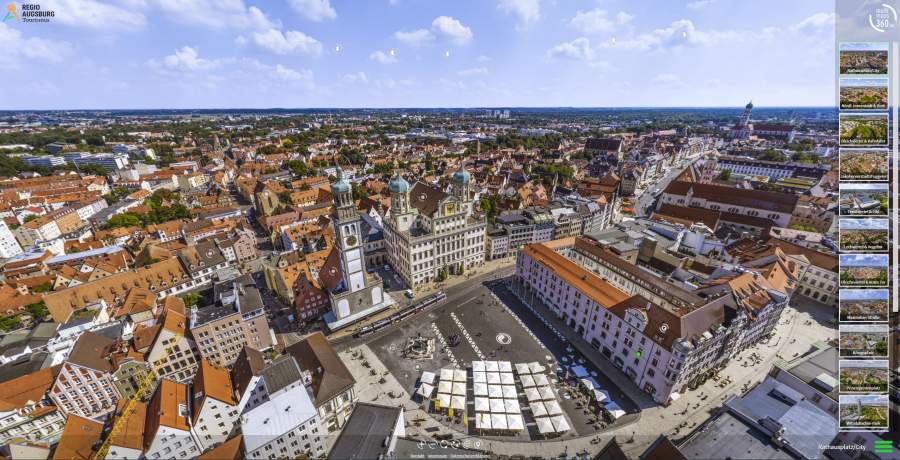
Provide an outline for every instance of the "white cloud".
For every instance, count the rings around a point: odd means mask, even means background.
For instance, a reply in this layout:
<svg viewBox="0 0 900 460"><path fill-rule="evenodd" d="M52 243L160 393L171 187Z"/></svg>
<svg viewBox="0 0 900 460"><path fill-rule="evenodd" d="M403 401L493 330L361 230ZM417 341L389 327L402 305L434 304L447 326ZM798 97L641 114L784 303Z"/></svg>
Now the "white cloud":
<svg viewBox="0 0 900 460"><path fill-rule="evenodd" d="M829 13L819 12L808 17L798 23L791 26L790 29L793 31L815 31L824 28L830 28L835 24L836 14L833 12Z"/></svg>
<svg viewBox="0 0 900 460"><path fill-rule="evenodd" d="M291 7L307 19L318 22L335 19L337 15L336 11L331 5L329 0L289 0Z"/></svg>
<svg viewBox="0 0 900 460"><path fill-rule="evenodd" d="M712 4L716 3L717 0L697 0L687 3L686 7L690 9L701 9Z"/></svg>
<svg viewBox="0 0 900 460"><path fill-rule="evenodd" d="M595 56L595 52L591 47L589 38L581 37L569 42L562 43L553 47L547 51L547 56L551 58L561 57L574 60L589 61L593 60Z"/></svg>
<svg viewBox="0 0 900 460"><path fill-rule="evenodd" d="M184 72L189 72L213 70L221 68L224 64L224 60L216 59L211 60L200 57L197 47L185 46L173 53L164 57L161 64L165 69ZM151 61L151 66L155 66L159 65L155 61Z"/></svg>
<svg viewBox="0 0 900 460"><path fill-rule="evenodd" d="M0 68L8 67L13 68L18 67L18 57L56 63L64 60L72 51L72 46L67 42L35 37L24 38L21 31L0 23L0 49L3 49L5 54L4 59L0 60Z"/></svg>
<svg viewBox="0 0 900 460"><path fill-rule="evenodd" d="M438 16L432 23L432 29L438 34L446 37L454 43L460 45L468 44L473 38L473 34L470 28L464 25L458 20L454 18L446 16Z"/></svg>
<svg viewBox="0 0 900 460"><path fill-rule="evenodd" d="M94 29L113 30L130 30L143 29L146 24L145 15L134 8L123 8L117 5L104 3L93 0L45 0L40 2L42 9L55 11L53 21L67 25Z"/></svg>
<svg viewBox="0 0 900 460"><path fill-rule="evenodd" d="M434 36L428 29L420 29L409 32L398 31L393 34L394 38L402 43L411 46L421 46L434 40Z"/></svg>
<svg viewBox="0 0 900 460"><path fill-rule="evenodd" d="M263 32L253 32L253 42L261 48L269 52L280 55L306 55L317 56L321 54L322 50L322 44L317 40L299 31L288 31L284 33L276 29L269 29Z"/></svg>
<svg viewBox="0 0 900 460"><path fill-rule="evenodd" d="M389 53L384 52L379 50L374 52L369 55L369 59L376 62L383 64L395 63L397 60L395 56Z"/></svg>
<svg viewBox="0 0 900 460"><path fill-rule="evenodd" d="M682 46L713 46L723 43L744 41L744 35L739 32L730 30L720 31L715 30L701 31L696 29L691 20L682 19L673 22L669 27L656 29L648 33L640 34L633 38L618 40L614 43L607 43L603 46L628 48L644 50L666 49Z"/></svg>
<svg viewBox="0 0 900 460"><path fill-rule="evenodd" d="M413 79L402 79L398 80L392 79L382 79L374 81L377 88L382 88L390 89L405 88L410 88L418 85L417 81Z"/></svg>
<svg viewBox="0 0 900 460"><path fill-rule="evenodd" d="M490 62L493 60L488 56L484 55L479 55L476 60L481 63Z"/></svg>
<svg viewBox="0 0 900 460"><path fill-rule="evenodd" d="M616 21L619 25L623 25L628 23L632 21L634 19L634 15L629 14L623 11L621 11L616 14Z"/></svg>
<svg viewBox="0 0 900 460"><path fill-rule="evenodd" d="M662 86L669 86L674 87L683 85L683 81L677 75L670 73L663 73L657 75L651 79L651 82L657 85Z"/></svg>
<svg viewBox="0 0 900 460"><path fill-rule="evenodd" d="M357 83L368 83L368 77L364 72L360 71L355 73L349 73L342 76L342 81L346 83L352 84Z"/></svg>
<svg viewBox="0 0 900 460"><path fill-rule="evenodd" d="M514 14L518 19L518 26L521 28L526 28L537 21L540 17L540 5L539 0L498 0L498 9L507 14Z"/></svg>
<svg viewBox="0 0 900 460"><path fill-rule="evenodd" d="M614 31L617 27L619 23L616 19L610 18L606 10L598 8L586 12L578 11L574 17L570 20L570 24L579 31L586 34L609 33ZM623 12L619 14L625 14L623 17L624 22L627 22L632 18Z"/></svg>
<svg viewBox="0 0 900 460"><path fill-rule="evenodd" d="M488 69L484 67L478 67L474 68L464 69L457 72L457 75L464 77L474 76L481 75L485 75L489 73Z"/></svg>
<svg viewBox="0 0 900 460"><path fill-rule="evenodd" d="M254 6L247 7L242 0L156 0L161 9L166 13L166 17L183 23L216 29L261 30L280 27L280 23L271 21L260 9Z"/></svg>

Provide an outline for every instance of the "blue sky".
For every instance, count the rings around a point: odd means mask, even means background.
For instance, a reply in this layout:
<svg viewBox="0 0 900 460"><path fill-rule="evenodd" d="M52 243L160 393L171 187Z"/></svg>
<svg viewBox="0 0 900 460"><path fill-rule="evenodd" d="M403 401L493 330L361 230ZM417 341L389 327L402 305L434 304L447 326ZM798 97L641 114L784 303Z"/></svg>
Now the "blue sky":
<svg viewBox="0 0 900 460"><path fill-rule="evenodd" d="M56 11L51 23L0 22L0 76L6 84L0 95L0 109L114 108L339 107L620 106L742 106L751 97L757 106L834 105L834 16L831 3L818 0L690 0L686 2L635 0L458 0L448 1L402 0L42 0L41 8Z"/></svg>

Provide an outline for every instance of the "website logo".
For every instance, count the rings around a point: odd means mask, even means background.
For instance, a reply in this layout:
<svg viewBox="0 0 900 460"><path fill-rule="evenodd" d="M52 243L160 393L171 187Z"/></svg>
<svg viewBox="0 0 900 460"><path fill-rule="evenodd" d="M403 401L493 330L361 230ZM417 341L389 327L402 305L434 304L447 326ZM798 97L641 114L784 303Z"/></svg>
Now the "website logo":
<svg viewBox="0 0 900 460"><path fill-rule="evenodd" d="M18 22L20 19L16 7L15 3L10 2L7 6L7 11L3 19L3 22L8 22L14 20Z"/></svg>
<svg viewBox="0 0 900 460"><path fill-rule="evenodd" d="M874 443L874 449L873 449L875 453L883 454L887 454L894 453L894 449L892 443L892 441L888 440L876 440Z"/></svg>

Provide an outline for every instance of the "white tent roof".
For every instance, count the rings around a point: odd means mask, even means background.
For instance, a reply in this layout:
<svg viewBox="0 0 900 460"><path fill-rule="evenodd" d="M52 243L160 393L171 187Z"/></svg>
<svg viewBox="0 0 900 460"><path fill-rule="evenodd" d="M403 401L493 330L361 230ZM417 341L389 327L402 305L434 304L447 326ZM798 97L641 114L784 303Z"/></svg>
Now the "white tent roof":
<svg viewBox="0 0 900 460"><path fill-rule="evenodd" d="M539 391L543 400L554 400L557 398L556 397L551 387L547 386L539 387Z"/></svg>
<svg viewBox="0 0 900 460"><path fill-rule="evenodd" d="M420 377L420 381L423 383L427 383L433 385L435 382L436 376L434 372L426 371L424 371Z"/></svg>
<svg viewBox="0 0 900 460"><path fill-rule="evenodd" d="M584 388L589 391L593 390L595 388L594 383L592 380L585 378L581 378L579 381L580 385Z"/></svg>
<svg viewBox="0 0 900 460"><path fill-rule="evenodd" d="M453 395L451 398L450 407L456 410L464 410L466 407L466 400L465 396L461 396Z"/></svg>
<svg viewBox="0 0 900 460"><path fill-rule="evenodd" d="M450 392L454 395L458 395L465 396L466 394L466 387L465 383L459 382L454 382L452 386L452 391Z"/></svg>
<svg viewBox="0 0 900 460"><path fill-rule="evenodd" d="M524 375L520 375L520 380L522 383L523 387L527 388L536 386L534 379L530 374L526 374Z"/></svg>
<svg viewBox="0 0 900 460"><path fill-rule="evenodd" d="M507 421L508 429L513 430L524 430L524 420L520 414L507 414Z"/></svg>
<svg viewBox="0 0 900 460"><path fill-rule="evenodd" d="M499 366L497 362L498 361L485 361L485 370L488 372L498 372L499 370Z"/></svg>
<svg viewBox="0 0 900 460"><path fill-rule="evenodd" d="M557 432L563 432L567 431L571 429L568 423L563 415L558 415L551 418L554 429Z"/></svg>
<svg viewBox="0 0 900 460"><path fill-rule="evenodd" d="M598 402L611 401L609 394L606 390L595 389L594 391L593 389L593 395L594 399Z"/></svg>
<svg viewBox="0 0 900 460"><path fill-rule="evenodd" d="M555 399L550 401L545 401L544 404L547 409L548 414L553 415L558 415L563 413L562 409L559 403Z"/></svg>
<svg viewBox="0 0 900 460"><path fill-rule="evenodd" d="M530 369L527 363L516 363L515 366L516 372L521 376L531 373Z"/></svg>
<svg viewBox="0 0 900 460"><path fill-rule="evenodd" d="M504 430L508 429L507 419L505 414L499 413L491 413L491 421L492 429L500 429Z"/></svg>
<svg viewBox="0 0 900 460"><path fill-rule="evenodd" d="M453 376L454 374L453 369L449 368L442 368L440 371L440 380L443 381L451 381L453 380Z"/></svg>
<svg viewBox="0 0 900 460"><path fill-rule="evenodd" d="M545 406L541 401L530 402L529 406L534 417L539 417L547 415L547 411Z"/></svg>
<svg viewBox="0 0 900 460"><path fill-rule="evenodd" d="M519 405L518 400L512 399L504 399L504 411L507 413L521 413L521 409Z"/></svg>
<svg viewBox="0 0 900 460"><path fill-rule="evenodd" d="M504 398L517 399L518 395L516 389L514 385L502 385L502 393Z"/></svg>
<svg viewBox="0 0 900 460"><path fill-rule="evenodd" d="M442 380L438 383L438 392L441 393L448 393L446 394L452 393L452 381L446 380L448 381Z"/></svg>
<svg viewBox="0 0 900 460"><path fill-rule="evenodd" d="M533 388L527 388L525 389L525 393L526 397L529 402L535 401L539 401L541 400L541 396L538 390L537 389L532 387Z"/></svg>
<svg viewBox="0 0 900 460"><path fill-rule="evenodd" d="M486 373L484 372L473 372L473 381L477 383L486 383L487 381Z"/></svg>
<svg viewBox="0 0 900 460"><path fill-rule="evenodd" d="M488 393L489 397L496 398L502 398L503 394L501 385L488 385Z"/></svg>
<svg viewBox="0 0 900 460"><path fill-rule="evenodd" d="M555 430L553 426L552 422L549 417L539 417L541 418L536 418L536 422L538 429L541 434L553 433Z"/></svg>
<svg viewBox="0 0 900 460"><path fill-rule="evenodd" d="M488 388L487 384L481 383L474 383L473 386L473 394L476 396L487 396L488 394Z"/></svg>
<svg viewBox="0 0 900 460"><path fill-rule="evenodd" d="M480 397L475 397L474 402L475 412L490 412L490 402L488 398Z"/></svg>
<svg viewBox="0 0 900 460"><path fill-rule="evenodd" d="M501 384L506 385L514 385L515 381L512 373L510 372L501 372L500 375Z"/></svg>
<svg viewBox="0 0 900 460"><path fill-rule="evenodd" d="M605 410L613 416L616 420L627 413L623 410L615 402L611 402L605 405Z"/></svg>
<svg viewBox="0 0 900 460"><path fill-rule="evenodd" d="M503 399L489 399L490 407L490 413L505 413L505 405Z"/></svg>
<svg viewBox="0 0 900 460"><path fill-rule="evenodd" d="M454 371L454 375L453 380L457 382L466 382L467 378L466 375L466 371L461 369L455 369Z"/></svg>
<svg viewBox="0 0 900 460"><path fill-rule="evenodd" d="M510 362L508 361L499 361L498 363L498 367L500 372L512 372L512 366Z"/></svg>
<svg viewBox="0 0 900 460"><path fill-rule="evenodd" d="M422 383L418 389L416 393L426 398L430 398L433 393L435 389L434 386L427 383Z"/></svg>
<svg viewBox="0 0 900 460"><path fill-rule="evenodd" d="M473 372L482 372L485 370L485 366L484 361L474 361L473 360L472 365Z"/></svg>
<svg viewBox="0 0 900 460"><path fill-rule="evenodd" d="M449 394L443 393L438 393L437 398L441 408L445 408L449 406L450 405L451 397Z"/></svg>
<svg viewBox="0 0 900 460"><path fill-rule="evenodd" d="M544 372L545 368L541 364L536 361L529 363L530 372L534 374Z"/></svg>
<svg viewBox="0 0 900 460"><path fill-rule="evenodd" d="M500 373L498 372L487 372L486 374L487 378L487 382L490 384L501 384L501 380Z"/></svg>
<svg viewBox="0 0 900 460"><path fill-rule="evenodd" d="M486 413L476 413L476 428L483 429L491 429L491 421L490 414Z"/></svg>
<svg viewBox="0 0 900 460"><path fill-rule="evenodd" d="M534 381L536 386L545 386L549 385L549 381L546 375L544 374L535 374L534 376L533 374Z"/></svg>

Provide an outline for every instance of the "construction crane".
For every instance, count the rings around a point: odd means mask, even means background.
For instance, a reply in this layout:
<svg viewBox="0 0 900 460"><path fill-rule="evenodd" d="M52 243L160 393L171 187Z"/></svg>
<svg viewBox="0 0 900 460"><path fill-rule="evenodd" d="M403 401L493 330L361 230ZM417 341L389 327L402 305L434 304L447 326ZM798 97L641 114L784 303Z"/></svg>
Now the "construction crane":
<svg viewBox="0 0 900 460"><path fill-rule="evenodd" d="M140 382L136 391L128 400L116 420L113 424L103 443L93 456L93 460L104 460L111 446L112 439L124 428L126 420L131 416L137 403L141 401L147 395L148 391L156 381L160 369L167 361L169 356L175 349L183 334L177 332L172 338L162 357L158 360L156 366L144 375Z"/></svg>

